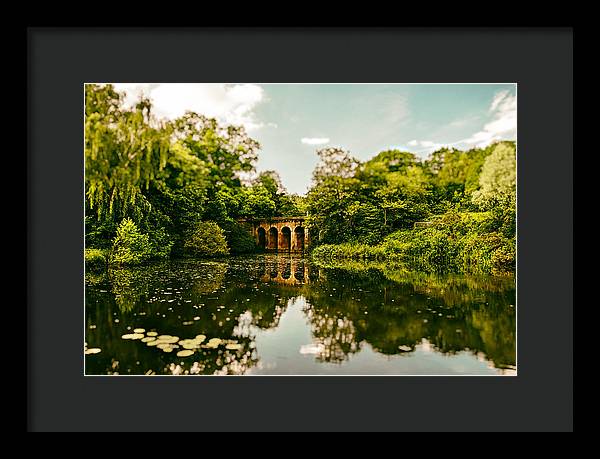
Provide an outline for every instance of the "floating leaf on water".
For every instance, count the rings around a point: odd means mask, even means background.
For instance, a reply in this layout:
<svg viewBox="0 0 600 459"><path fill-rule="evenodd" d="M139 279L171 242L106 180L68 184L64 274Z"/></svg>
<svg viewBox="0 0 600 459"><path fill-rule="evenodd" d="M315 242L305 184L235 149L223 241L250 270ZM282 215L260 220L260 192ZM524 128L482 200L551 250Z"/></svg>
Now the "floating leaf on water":
<svg viewBox="0 0 600 459"><path fill-rule="evenodd" d="M134 333L132 334L126 334L122 335L121 339L132 339L132 340L144 338L144 334Z"/></svg>
<svg viewBox="0 0 600 459"><path fill-rule="evenodd" d="M136 333L140 334L145 332L145 329L141 328L136 328L135 330L134 328L134 333Z"/></svg>
<svg viewBox="0 0 600 459"><path fill-rule="evenodd" d="M152 337L156 337L158 335L157 332L151 331L152 332L148 332L147 335L148 336Z"/></svg>
<svg viewBox="0 0 600 459"><path fill-rule="evenodd" d="M149 346L155 346L159 344L160 343L159 341L155 339L156 340L149 341L145 343Z"/></svg>
<svg viewBox="0 0 600 459"><path fill-rule="evenodd" d="M211 338L208 342L208 344L218 345L221 344L222 340L219 338Z"/></svg>
<svg viewBox="0 0 600 459"><path fill-rule="evenodd" d="M195 338L196 341L203 342L206 338L206 336L201 334L199 336L198 334Z"/></svg>
<svg viewBox="0 0 600 459"><path fill-rule="evenodd" d="M180 357L186 357L191 355L195 353L194 352L193 350L183 350L178 352L177 351L177 356Z"/></svg>
<svg viewBox="0 0 600 459"><path fill-rule="evenodd" d="M179 341L179 337L175 336L167 335L162 335L157 337L157 339L163 342L168 343L175 343Z"/></svg>
<svg viewBox="0 0 600 459"><path fill-rule="evenodd" d="M96 354L102 351L101 350L100 348L90 348L85 351L85 354Z"/></svg>
<svg viewBox="0 0 600 459"><path fill-rule="evenodd" d="M147 342L154 341L157 339L154 337L146 337L140 340L143 342Z"/></svg>
<svg viewBox="0 0 600 459"><path fill-rule="evenodd" d="M227 344L225 347L230 350L238 350L242 348L243 346L240 344L236 344L230 343L232 344Z"/></svg>
<svg viewBox="0 0 600 459"><path fill-rule="evenodd" d="M165 352L172 352L173 350L173 348L171 347L167 347L169 348L163 348L162 350Z"/></svg>

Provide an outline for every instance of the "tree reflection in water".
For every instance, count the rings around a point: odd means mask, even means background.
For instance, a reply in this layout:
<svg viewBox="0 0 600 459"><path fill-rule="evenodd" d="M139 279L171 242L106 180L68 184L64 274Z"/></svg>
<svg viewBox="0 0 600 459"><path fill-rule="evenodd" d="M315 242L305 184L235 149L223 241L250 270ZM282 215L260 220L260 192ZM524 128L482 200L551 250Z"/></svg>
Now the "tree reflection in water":
<svg viewBox="0 0 600 459"><path fill-rule="evenodd" d="M367 345L380 355L395 356L409 355L418 347L429 346L436 352L449 356L467 350L498 368L513 369L515 365L515 293L514 278L421 275L404 271L401 267L374 264L348 263L343 266L327 265L318 266L298 256L263 255L231 258L221 261L176 261L154 264L134 269L113 270L103 275L86 274L86 342L88 346L102 348L100 353L86 356L86 374L244 374L259 365L263 357L256 347L256 336L269 330L276 331L291 299L305 298L303 312L313 340L320 350L314 357L318 362L342 365ZM136 327L188 340L198 335L225 340L215 348L197 348L190 357L177 357L182 346L168 353L140 341L120 338Z"/></svg>

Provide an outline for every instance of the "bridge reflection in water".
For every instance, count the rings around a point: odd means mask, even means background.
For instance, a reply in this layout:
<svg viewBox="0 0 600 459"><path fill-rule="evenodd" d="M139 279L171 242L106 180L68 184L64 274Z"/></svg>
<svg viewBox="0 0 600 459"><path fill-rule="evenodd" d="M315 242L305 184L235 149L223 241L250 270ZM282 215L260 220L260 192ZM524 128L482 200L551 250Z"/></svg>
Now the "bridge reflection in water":
<svg viewBox="0 0 600 459"><path fill-rule="evenodd" d="M260 263L258 272L261 282L273 282L286 285L300 285L309 283L318 279L318 269L306 262L303 258L290 256L291 257L280 257Z"/></svg>

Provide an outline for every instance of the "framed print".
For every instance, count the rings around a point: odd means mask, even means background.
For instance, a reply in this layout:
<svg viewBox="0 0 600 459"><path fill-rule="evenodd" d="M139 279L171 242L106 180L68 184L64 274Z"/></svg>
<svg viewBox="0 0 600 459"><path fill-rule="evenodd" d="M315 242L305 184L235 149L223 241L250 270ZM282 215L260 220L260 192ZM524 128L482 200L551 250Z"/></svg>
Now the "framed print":
<svg viewBox="0 0 600 459"><path fill-rule="evenodd" d="M511 431L572 431L572 137L573 45L571 29L328 29L34 29L28 31L30 220L29 225L29 428L33 431ZM257 417L251 424L232 415L243 398L243 409ZM114 413L126 406L136 406L136 421ZM539 414L551 402L553 415ZM168 424L156 420L177 412ZM358 412L365 425L347 416Z"/></svg>

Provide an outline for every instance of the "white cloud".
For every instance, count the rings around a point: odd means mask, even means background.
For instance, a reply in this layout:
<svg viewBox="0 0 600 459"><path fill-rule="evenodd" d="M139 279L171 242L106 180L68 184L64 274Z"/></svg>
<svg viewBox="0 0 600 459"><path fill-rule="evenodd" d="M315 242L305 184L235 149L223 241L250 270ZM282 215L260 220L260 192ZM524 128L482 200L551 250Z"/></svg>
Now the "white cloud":
<svg viewBox="0 0 600 459"><path fill-rule="evenodd" d="M466 138L452 142L440 143L428 140L412 140L407 143L408 146L415 147L419 146L423 148L414 151L420 155L426 155L443 147L453 147L461 144L465 144L469 147L477 147L482 148L497 140L506 139L512 139L516 138L517 121L517 106L516 95L511 94L508 90L504 90L495 94L489 107L488 111L492 119L483 126L481 130Z"/></svg>
<svg viewBox="0 0 600 459"><path fill-rule="evenodd" d="M242 125L249 131L265 127L276 127L275 123L265 123L258 120L253 110L260 103L267 100L262 86L254 84L183 83L153 84L142 84L118 83L114 85L117 90L126 92L127 96L125 102L129 104L134 103L142 93L152 100L155 113L160 116L172 119L179 117L187 111L193 111L209 117L213 117L226 124Z"/></svg>
<svg viewBox="0 0 600 459"><path fill-rule="evenodd" d="M516 95L511 94L507 89L496 93L490 105L489 111L492 116L492 120L484 125L483 129L477 132L470 137L464 140L465 143L479 147L484 147L497 140L505 138L515 138L517 126L517 104Z"/></svg>
<svg viewBox="0 0 600 459"><path fill-rule="evenodd" d="M319 145L328 143L331 140L328 138L306 138L306 137L301 139L302 144L313 145Z"/></svg>

